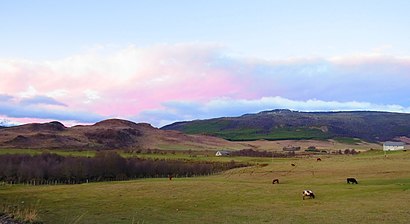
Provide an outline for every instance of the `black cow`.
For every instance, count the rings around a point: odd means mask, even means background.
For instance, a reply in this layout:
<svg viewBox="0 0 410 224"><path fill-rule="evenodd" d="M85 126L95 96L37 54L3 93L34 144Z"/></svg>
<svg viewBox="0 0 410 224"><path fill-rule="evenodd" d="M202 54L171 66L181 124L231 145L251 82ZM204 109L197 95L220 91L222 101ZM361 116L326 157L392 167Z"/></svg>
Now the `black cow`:
<svg viewBox="0 0 410 224"><path fill-rule="evenodd" d="M279 184L279 179L273 179L272 184L276 184L275 183Z"/></svg>
<svg viewBox="0 0 410 224"><path fill-rule="evenodd" d="M358 184L357 180L354 178L347 178L347 183L350 184L350 183L353 184Z"/></svg>

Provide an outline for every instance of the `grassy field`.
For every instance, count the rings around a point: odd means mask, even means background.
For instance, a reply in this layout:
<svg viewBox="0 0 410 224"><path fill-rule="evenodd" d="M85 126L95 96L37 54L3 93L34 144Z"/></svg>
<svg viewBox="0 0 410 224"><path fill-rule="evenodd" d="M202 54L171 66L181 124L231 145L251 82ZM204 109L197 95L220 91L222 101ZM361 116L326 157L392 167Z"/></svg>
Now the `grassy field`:
<svg viewBox="0 0 410 224"><path fill-rule="evenodd" d="M41 219L46 223L407 223L410 218L410 152L390 152L386 158L380 150L353 156L342 155L321 157L322 161L318 163L314 157L278 159L261 159L269 166L254 166L227 171L218 175L192 178L174 178L171 182L167 179L144 179L131 181L94 183L75 185L45 186L0 185L0 203L31 206L35 205ZM316 199L302 200L301 192L305 189L313 190L318 195ZM350 185L345 182L346 177L354 177L359 181L359 185ZM280 184L271 185L272 178L279 178Z"/></svg>
<svg viewBox="0 0 410 224"><path fill-rule="evenodd" d="M246 149L253 148L251 149L279 152L283 152L283 147L296 146L301 147L301 151L303 151L309 147L314 146L320 150L325 150L329 152L334 151L354 148L357 151L366 151L372 149L382 149L382 144L363 142L357 139L347 138L337 138L334 140L285 140L269 141L265 140L245 141L240 142L241 146L240 148L235 149L227 147L222 147L217 149L203 148L197 148L189 146L183 147L172 145L160 145L158 149L162 152L167 152L166 155L142 153L134 154L123 153L123 150L116 150L126 157L137 156L155 158L187 158L192 157L186 152L191 151L192 155L196 155L199 157L207 155L211 156L215 154L216 150L230 150L234 151L242 149ZM32 154L30 155L39 154L46 152L55 153L64 156L85 156L93 157L97 151L89 150L80 150L42 149L0 149L0 155L7 154ZM153 153L156 150L152 150ZM174 151L174 154L170 153Z"/></svg>
<svg viewBox="0 0 410 224"><path fill-rule="evenodd" d="M268 157L218 157L214 156L214 152L194 151L192 153L177 151L175 153L167 152L166 154L156 153L131 153L125 152L121 150L114 150L118 153L125 158L136 157L147 159L165 159L176 160L183 159L181 160L200 161L225 162L229 162L232 160L240 162L256 164L261 163L268 163L272 161L272 158ZM75 151L53 150L27 149L0 149L0 155L9 154L24 154L35 155L47 152L48 153L53 153L64 156L71 156L92 157L96 155L96 151Z"/></svg>
<svg viewBox="0 0 410 224"><path fill-rule="evenodd" d="M337 137L333 139L340 143L344 143L354 145L354 144L358 144L362 142L361 140L356 138L341 137Z"/></svg>
<svg viewBox="0 0 410 224"><path fill-rule="evenodd" d="M43 153L54 153L63 156L83 156L87 157L89 156L91 157L95 156L96 151L89 150L89 151L83 150L85 151L77 151L55 150L37 149L0 149L0 155L9 154L24 154L35 155Z"/></svg>
<svg viewBox="0 0 410 224"><path fill-rule="evenodd" d="M317 139L322 140L330 138L327 134L318 129L304 128L276 128L268 132L261 129L249 128L227 129L222 128L227 125L226 121L223 122L213 122L201 124L198 124L194 126L188 126L184 129L184 133L193 134L210 134L226 139L234 141L246 141L263 139L270 140L274 140L293 139L297 140L304 139Z"/></svg>

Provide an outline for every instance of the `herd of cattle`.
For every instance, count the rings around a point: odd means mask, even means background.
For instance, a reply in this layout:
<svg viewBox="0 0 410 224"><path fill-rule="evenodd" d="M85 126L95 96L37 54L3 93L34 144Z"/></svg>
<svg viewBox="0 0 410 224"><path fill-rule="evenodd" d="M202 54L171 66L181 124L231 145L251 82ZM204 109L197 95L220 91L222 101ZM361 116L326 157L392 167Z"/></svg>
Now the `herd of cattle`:
<svg viewBox="0 0 410 224"><path fill-rule="evenodd" d="M314 199L315 197L315 195L313 191L309 190L303 190L302 195L303 201L306 198ZM358 184L358 181L354 178L350 177L346 179L347 184ZM272 184L276 184L275 183L279 184L279 179L273 179L272 182ZM321 161L321 159L319 158L317 158L317 161ZM292 163L291 166L296 166L296 165Z"/></svg>

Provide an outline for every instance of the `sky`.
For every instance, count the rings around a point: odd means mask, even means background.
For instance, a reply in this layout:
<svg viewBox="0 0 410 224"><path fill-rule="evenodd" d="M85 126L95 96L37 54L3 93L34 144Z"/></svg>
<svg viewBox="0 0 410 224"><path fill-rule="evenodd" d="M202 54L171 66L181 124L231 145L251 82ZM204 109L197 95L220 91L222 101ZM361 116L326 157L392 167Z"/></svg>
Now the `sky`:
<svg viewBox="0 0 410 224"><path fill-rule="evenodd" d="M342 1L296 0L283 1L269 0L218 0L196 1L182 0L118 1L110 0L12 1L0 0L0 123L16 123L47 122L57 120L68 126L79 124L91 124L107 118L118 118L148 123L158 127L177 121L233 116L275 109L287 109L303 111L324 111L369 110L410 113L410 15L410 0L346 0Z"/></svg>

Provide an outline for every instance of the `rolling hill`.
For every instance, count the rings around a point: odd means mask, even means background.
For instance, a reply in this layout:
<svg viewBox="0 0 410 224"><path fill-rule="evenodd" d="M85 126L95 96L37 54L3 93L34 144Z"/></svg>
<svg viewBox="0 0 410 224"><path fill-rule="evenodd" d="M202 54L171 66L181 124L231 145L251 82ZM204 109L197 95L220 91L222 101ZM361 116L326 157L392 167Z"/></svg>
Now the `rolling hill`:
<svg viewBox="0 0 410 224"><path fill-rule="evenodd" d="M216 137L199 135L189 135L176 131L170 131L157 129L148 124L142 123L138 124L130 121L117 119L109 119L97 123L93 125L81 125L70 127L66 127L61 123L56 121L47 123L35 123L9 127L4 127L0 129L0 148L54 149L76 150L83 149L93 149L97 150L112 149L163 149L176 150L180 149L184 150L195 149L212 149L229 148L234 149L243 147L243 145Z"/></svg>
<svg viewBox="0 0 410 224"><path fill-rule="evenodd" d="M239 117L227 117L202 120L179 122L165 126L159 129L145 123L135 123L127 120L113 119L106 120L90 125L82 125L67 127L57 121L46 123L36 123L0 128L0 148L52 149L81 150L127 149L194 150L212 150L227 149L236 150L250 148L265 150L281 150L284 146L293 145L302 145L307 147L313 145L325 148L337 148L336 142L349 145L358 145L363 141L376 143L389 140L399 140L410 143L410 114L398 113L364 111L346 112L300 112L281 109L261 112L254 114L246 114ZM272 142L259 140L283 140Z"/></svg>
<svg viewBox="0 0 410 224"><path fill-rule="evenodd" d="M227 117L204 120L196 120L192 121L178 122L162 127L163 130L177 130L187 134L203 134L220 137L229 140L240 141L264 139L269 140L279 140L290 139L294 140L309 139L315 139L319 140L330 139L334 139L342 141L353 141L357 138L370 142L378 142L400 138L405 141L408 141L410 137L410 114L385 112L365 111L335 112L301 112L282 109L266 111L254 114L246 114L239 117Z"/></svg>

